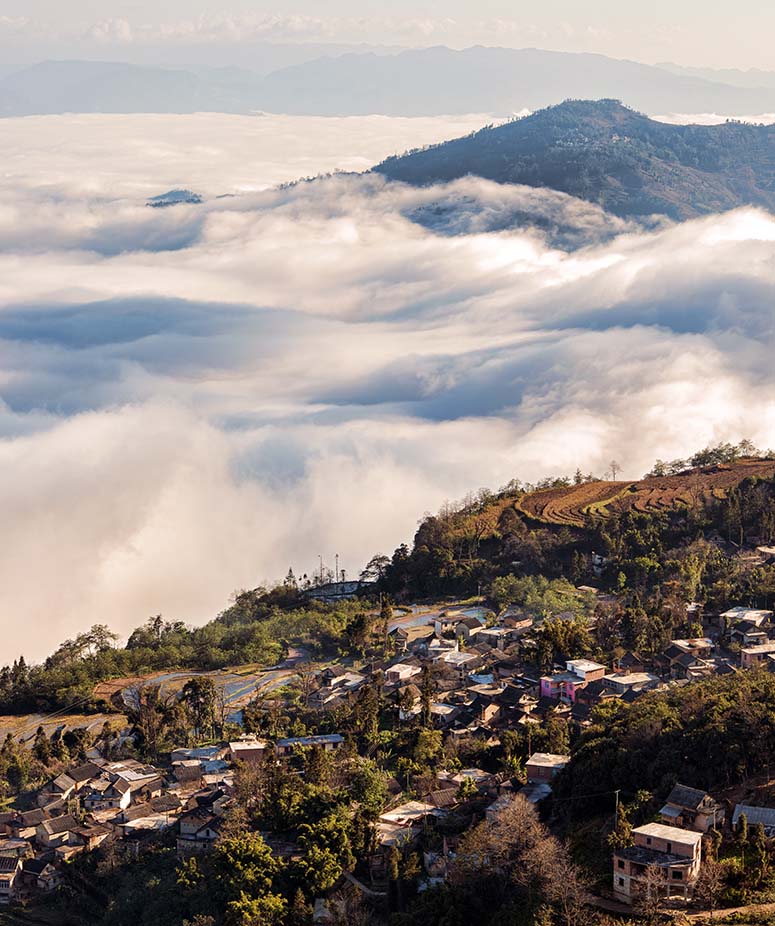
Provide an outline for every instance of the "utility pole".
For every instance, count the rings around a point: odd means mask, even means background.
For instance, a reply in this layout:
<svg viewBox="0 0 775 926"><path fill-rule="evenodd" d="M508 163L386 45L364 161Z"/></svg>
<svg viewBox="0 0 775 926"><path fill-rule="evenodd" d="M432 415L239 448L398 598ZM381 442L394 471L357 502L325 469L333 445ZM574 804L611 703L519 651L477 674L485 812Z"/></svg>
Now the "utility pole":
<svg viewBox="0 0 775 926"><path fill-rule="evenodd" d="M320 585L323 585L323 560L322 555L319 554L320 566Z"/></svg>
<svg viewBox="0 0 775 926"><path fill-rule="evenodd" d="M618 819L618 813L619 801L620 789L615 790L615 819Z"/></svg>
<svg viewBox="0 0 775 926"><path fill-rule="evenodd" d="M339 582L340 578L339 573L339 555L338 552L335 556L335 582Z"/></svg>

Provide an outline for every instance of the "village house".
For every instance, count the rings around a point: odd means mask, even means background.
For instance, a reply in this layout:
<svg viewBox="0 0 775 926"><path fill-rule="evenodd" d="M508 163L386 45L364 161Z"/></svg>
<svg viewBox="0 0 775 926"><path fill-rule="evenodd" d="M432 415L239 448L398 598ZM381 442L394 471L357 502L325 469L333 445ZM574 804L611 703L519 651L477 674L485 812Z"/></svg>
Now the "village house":
<svg viewBox="0 0 775 926"><path fill-rule="evenodd" d="M74 833L80 824L71 814L43 821L36 829L36 840L44 848L56 848L70 843Z"/></svg>
<svg viewBox="0 0 775 926"><path fill-rule="evenodd" d="M769 610L753 609L742 606L736 606L720 614L721 619L730 627L739 622L746 621L761 627L772 622L773 615L773 611Z"/></svg>
<svg viewBox="0 0 775 926"><path fill-rule="evenodd" d="M477 643L484 644L494 649L503 651L515 637L515 631L509 628L503 627L495 627L489 628L485 627L480 630L476 637Z"/></svg>
<svg viewBox="0 0 775 926"><path fill-rule="evenodd" d="M435 663L445 665L456 673L458 680L462 683L470 672L482 665L482 659L478 654L465 652L451 651L445 651L433 660Z"/></svg>
<svg viewBox="0 0 775 926"><path fill-rule="evenodd" d="M751 669L767 662L769 657L775 653L775 641L741 649L740 654L740 664L743 669Z"/></svg>
<svg viewBox="0 0 775 926"><path fill-rule="evenodd" d="M413 841L418 835L422 827L435 824L438 819L446 816L446 811L426 802L413 800L405 803L380 815L377 824L377 837L380 845L399 845L404 842Z"/></svg>
<svg viewBox="0 0 775 926"><path fill-rule="evenodd" d="M632 672L627 674L612 674L604 676L603 682L606 688L615 693L622 695L629 691L639 691L654 688L658 685L660 681L658 677L650 673L642 672Z"/></svg>
<svg viewBox="0 0 775 926"><path fill-rule="evenodd" d="M554 778L570 762L570 756L544 753L534 753L527 761L526 766L527 782L550 783Z"/></svg>
<svg viewBox="0 0 775 926"><path fill-rule="evenodd" d="M75 791L77 783L64 772L51 781L38 793L36 801L40 808L48 804L53 800L59 799L66 801Z"/></svg>
<svg viewBox="0 0 775 926"><path fill-rule="evenodd" d="M228 755L228 748L222 745L213 745L208 746L189 748L177 748L172 751L170 756L170 760L173 765L179 762L189 761L208 762L226 758Z"/></svg>
<svg viewBox="0 0 775 926"><path fill-rule="evenodd" d="M76 794L81 791L94 779L98 777L102 774L102 768L93 762L88 762L84 764L67 770L67 776L74 782Z"/></svg>
<svg viewBox="0 0 775 926"><path fill-rule="evenodd" d="M177 839L177 853L179 858L186 858L199 853L207 851L212 847L219 836L223 823L223 819L205 808L198 808L179 816L179 831Z"/></svg>
<svg viewBox="0 0 775 926"><path fill-rule="evenodd" d="M712 828L721 828L724 818L724 808L706 792L678 784L672 790L660 812L660 816L663 822L669 825L689 829L702 833L706 833Z"/></svg>
<svg viewBox="0 0 775 926"><path fill-rule="evenodd" d="M277 740L276 751L278 757L286 757L291 755L295 751L299 749L309 748L317 746L322 748L326 752L333 752L339 748L344 742L344 738L339 734L327 734L323 735L300 737L294 737Z"/></svg>
<svg viewBox="0 0 775 926"><path fill-rule="evenodd" d="M17 883L22 867L22 860L18 857L12 857L0 856L0 905L7 905L11 903L16 896Z"/></svg>
<svg viewBox="0 0 775 926"><path fill-rule="evenodd" d="M229 743L229 755L232 762L241 762L251 765L262 764L267 753L272 748L269 743L252 735L243 735L237 740Z"/></svg>
<svg viewBox="0 0 775 926"><path fill-rule="evenodd" d="M61 874L48 858L43 857L23 860L22 869L22 880L27 886L43 893L50 893L57 889L62 883Z"/></svg>
<svg viewBox="0 0 775 926"><path fill-rule="evenodd" d="M741 804L736 804L731 825L736 832L741 816L745 816L749 826L762 825L766 836L769 838L775 837L775 809L754 806Z"/></svg>
<svg viewBox="0 0 775 926"><path fill-rule="evenodd" d="M34 810L23 812L15 816L14 820L9 825L10 834L18 838L26 840L35 838L37 826L51 816L42 809L34 809Z"/></svg>
<svg viewBox="0 0 775 926"><path fill-rule="evenodd" d="M413 652L422 653L426 652L432 640L435 636L435 629L431 626L423 626L407 627L399 626L390 631L389 637L393 640L397 652Z"/></svg>
<svg viewBox="0 0 775 926"><path fill-rule="evenodd" d="M484 622L473 616L467 616L459 620L455 627L455 636L462 639L467 643L476 637L478 638L478 634L484 630L485 626Z"/></svg>
<svg viewBox="0 0 775 926"><path fill-rule="evenodd" d="M421 674L422 670L422 666L399 662L388 667L385 672L385 679L388 684L402 684Z"/></svg>
<svg viewBox="0 0 775 926"><path fill-rule="evenodd" d="M702 837L701 833L657 823L652 823L632 830L633 845L615 850L613 856L613 886L615 898L631 905L643 888L648 870L661 872L662 883L653 888L666 897L690 898L700 872Z"/></svg>
<svg viewBox="0 0 775 926"><path fill-rule="evenodd" d="M117 778L113 782L107 777L92 783L90 792L84 798L84 809L88 812L94 812L102 810L121 810L126 808L130 805L132 797L130 786L128 782L122 778Z"/></svg>
<svg viewBox="0 0 775 926"><path fill-rule="evenodd" d="M598 681L604 677L607 671L606 666L584 659L566 661L566 671L547 676L540 677L540 691L541 697L573 703L579 690L586 687L590 682Z"/></svg>
<svg viewBox="0 0 775 926"><path fill-rule="evenodd" d="M766 643L769 639L768 632L762 627L751 621L744 620L739 622L734 625L731 631L730 636L731 641L738 644L742 647L747 647L759 645Z"/></svg>

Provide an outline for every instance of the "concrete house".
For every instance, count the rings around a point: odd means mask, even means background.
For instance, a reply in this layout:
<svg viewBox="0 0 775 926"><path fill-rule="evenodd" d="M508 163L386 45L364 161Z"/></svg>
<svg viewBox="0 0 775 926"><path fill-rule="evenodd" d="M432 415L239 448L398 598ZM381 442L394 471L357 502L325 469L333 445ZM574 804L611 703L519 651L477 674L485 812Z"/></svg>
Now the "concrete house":
<svg viewBox="0 0 775 926"><path fill-rule="evenodd" d="M743 669L749 669L754 668L767 662L768 658L771 654L775 654L775 641L771 642L742 648L740 652L740 664Z"/></svg>
<svg viewBox="0 0 775 926"><path fill-rule="evenodd" d="M570 762L570 755L563 755L539 753L534 753L528 760L526 764L526 770L528 782L549 782Z"/></svg>
<svg viewBox="0 0 775 926"><path fill-rule="evenodd" d="M249 764L261 764L268 751L272 748L269 743L254 736L250 735L244 735L237 740L229 743L229 755L232 762L240 761Z"/></svg>
<svg viewBox="0 0 775 926"><path fill-rule="evenodd" d="M662 883L655 888L662 896L690 898L700 873L702 834L697 832L657 823L652 823L632 830L633 846L615 850L613 857L613 888L615 897L625 903L631 904L645 887L644 882L648 869L655 869L661 873Z"/></svg>
<svg viewBox="0 0 775 926"><path fill-rule="evenodd" d="M291 755L295 750L317 746L322 748L326 752L333 752L340 748L344 742L344 738L339 734L325 734L312 736L287 738L278 740L276 746L276 752L279 757L283 757Z"/></svg>
<svg viewBox="0 0 775 926"><path fill-rule="evenodd" d="M603 681L606 688L614 693L622 695L629 691L639 691L653 688L657 686L660 681L658 677L650 673L644 672L632 672L630 673L617 673L604 676Z"/></svg>
<svg viewBox="0 0 775 926"><path fill-rule="evenodd" d="M577 692L592 682L600 680L607 674L606 666L584 659L566 661L566 671L549 676L543 676L540 680L540 696L554 700L560 700L571 704L575 702Z"/></svg>
<svg viewBox="0 0 775 926"><path fill-rule="evenodd" d="M421 666L398 662L388 667L385 673L385 679L388 684L397 684L404 683L421 674L422 670Z"/></svg>

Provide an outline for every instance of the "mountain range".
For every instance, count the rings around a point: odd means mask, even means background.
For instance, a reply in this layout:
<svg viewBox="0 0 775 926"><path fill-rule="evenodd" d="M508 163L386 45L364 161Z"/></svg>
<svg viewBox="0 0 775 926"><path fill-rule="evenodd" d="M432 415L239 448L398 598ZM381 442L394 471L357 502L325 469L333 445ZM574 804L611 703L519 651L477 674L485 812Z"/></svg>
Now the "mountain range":
<svg viewBox="0 0 775 926"><path fill-rule="evenodd" d="M306 115L359 115L424 116L481 112L503 115L545 107L573 95L580 98L617 97L648 113L721 113L731 116L775 112L775 76L764 72L690 72L673 65L653 66L598 55L483 47L455 50L439 47L394 53L355 53L326 55L268 72L264 55L250 67L221 67L205 69L151 67L119 62L49 60L7 75L0 82L0 115L9 116L71 112L179 112L212 111L242 113L260 111Z"/></svg>
<svg viewBox="0 0 775 926"><path fill-rule="evenodd" d="M495 127L487 127L471 135L386 160L374 170L390 179L422 187L474 175L496 182L549 188L598 204L608 212L621 217L641 217L658 214L681 220L752 204L775 210L775 126L759 126L733 122L713 126L673 125L652 120L614 100L570 101Z"/></svg>

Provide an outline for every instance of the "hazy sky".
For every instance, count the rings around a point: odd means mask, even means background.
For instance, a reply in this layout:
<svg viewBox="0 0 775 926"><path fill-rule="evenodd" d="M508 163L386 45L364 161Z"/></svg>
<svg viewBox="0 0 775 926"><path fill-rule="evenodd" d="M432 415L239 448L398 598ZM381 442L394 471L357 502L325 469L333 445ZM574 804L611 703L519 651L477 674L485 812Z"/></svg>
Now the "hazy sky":
<svg viewBox="0 0 775 926"><path fill-rule="evenodd" d="M392 0L389 4L380 0L295 0L281 4L270 0L174 0L45 0L3 0L0 18L0 46L12 35L15 43L70 41L75 52L81 42L101 42L108 48L148 42L180 43L194 40L243 42L251 40L360 42L411 45L445 44L463 46L478 43L590 51L654 62L668 60L697 66L774 68L770 37L775 29L775 6L765 0L739 0L733 7L718 0L653 0L648 4L623 3L619 0L545 0L540 4L498 0Z"/></svg>

